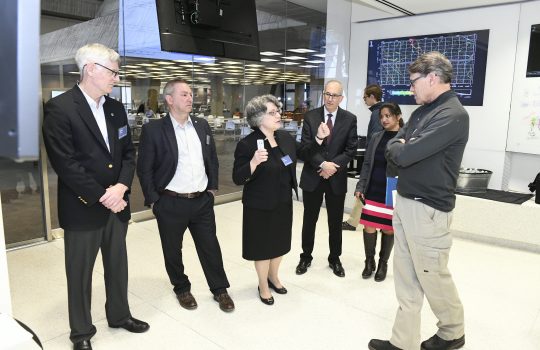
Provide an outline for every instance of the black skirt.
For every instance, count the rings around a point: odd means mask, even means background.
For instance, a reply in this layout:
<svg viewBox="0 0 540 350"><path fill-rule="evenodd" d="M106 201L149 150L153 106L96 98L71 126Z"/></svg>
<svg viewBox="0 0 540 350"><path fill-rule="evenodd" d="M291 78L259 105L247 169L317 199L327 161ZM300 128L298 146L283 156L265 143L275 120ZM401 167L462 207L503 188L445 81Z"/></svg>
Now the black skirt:
<svg viewBox="0 0 540 350"><path fill-rule="evenodd" d="M244 259L253 261L262 260L266 260L282 256L289 252L291 248L292 226L292 219L293 215L292 208L292 200L281 204L275 210L262 210L243 206L243 220L242 255Z"/></svg>

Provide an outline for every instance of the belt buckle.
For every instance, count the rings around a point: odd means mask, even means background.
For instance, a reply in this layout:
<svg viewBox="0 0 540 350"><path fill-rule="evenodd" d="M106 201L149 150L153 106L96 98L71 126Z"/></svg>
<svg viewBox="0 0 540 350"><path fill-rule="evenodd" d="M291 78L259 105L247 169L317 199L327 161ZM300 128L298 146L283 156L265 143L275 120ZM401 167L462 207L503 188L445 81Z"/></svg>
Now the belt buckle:
<svg viewBox="0 0 540 350"><path fill-rule="evenodd" d="M198 196L198 192L193 192L195 193L188 193L187 196L188 199L192 199L197 197Z"/></svg>

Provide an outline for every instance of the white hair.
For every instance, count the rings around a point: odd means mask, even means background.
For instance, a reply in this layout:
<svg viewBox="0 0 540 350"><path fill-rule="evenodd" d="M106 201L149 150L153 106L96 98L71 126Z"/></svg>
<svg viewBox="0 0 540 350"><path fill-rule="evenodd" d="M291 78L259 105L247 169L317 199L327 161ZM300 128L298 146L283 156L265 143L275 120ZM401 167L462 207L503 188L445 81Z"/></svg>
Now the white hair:
<svg viewBox="0 0 540 350"><path fill-rule="evenodd" d="M82 78L84 66L89 63L98 63L105 64L109 61L119 63L120 59L120 55L115 51L111 49L104 45L97 43L91 43L93 44L88 44L78 49L75 56L75 60L79 69Z"/></svg>

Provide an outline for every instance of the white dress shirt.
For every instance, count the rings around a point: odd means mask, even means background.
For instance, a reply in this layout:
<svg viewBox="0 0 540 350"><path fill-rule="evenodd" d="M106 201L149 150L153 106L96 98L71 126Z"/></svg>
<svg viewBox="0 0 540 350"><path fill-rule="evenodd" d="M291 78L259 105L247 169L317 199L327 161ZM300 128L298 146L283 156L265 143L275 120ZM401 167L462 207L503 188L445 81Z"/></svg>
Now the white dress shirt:
<svg viewBox="0 0 540 350"><path fill-rule="evenodd" d="M190 116L184 125L180 125L171 115L170 117L172 122L178 147L178 164L174 175L171 181L166 187L167 190L173 191L179 193L184 193L201 192L206 190L208 182L208 178L205 171L201 142Z"/></svg>
<svg viewBox="0 0 540 350"><path fill-rule="evenodd" d="M105 101L105 96L101 96L99 101L97 102L92 98L81 88L81 90L88 103L93 114L106 145L110 153L110 148L109 143L108 134L103 105Z"/></svg>

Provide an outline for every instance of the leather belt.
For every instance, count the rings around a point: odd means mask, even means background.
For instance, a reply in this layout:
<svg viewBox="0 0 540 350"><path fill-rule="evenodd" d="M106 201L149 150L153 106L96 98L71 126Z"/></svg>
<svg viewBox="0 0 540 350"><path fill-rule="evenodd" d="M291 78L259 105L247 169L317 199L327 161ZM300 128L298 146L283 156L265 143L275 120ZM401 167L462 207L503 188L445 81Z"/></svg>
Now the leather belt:
<svg viewBox="0 0 540 350"><path fill-rule="evenodd" d="M162 191L161 194L173 197L187 198L190 199L196 198L202 195L204 192L183 193L179 193L169 190L166 189Z"/></svg>

